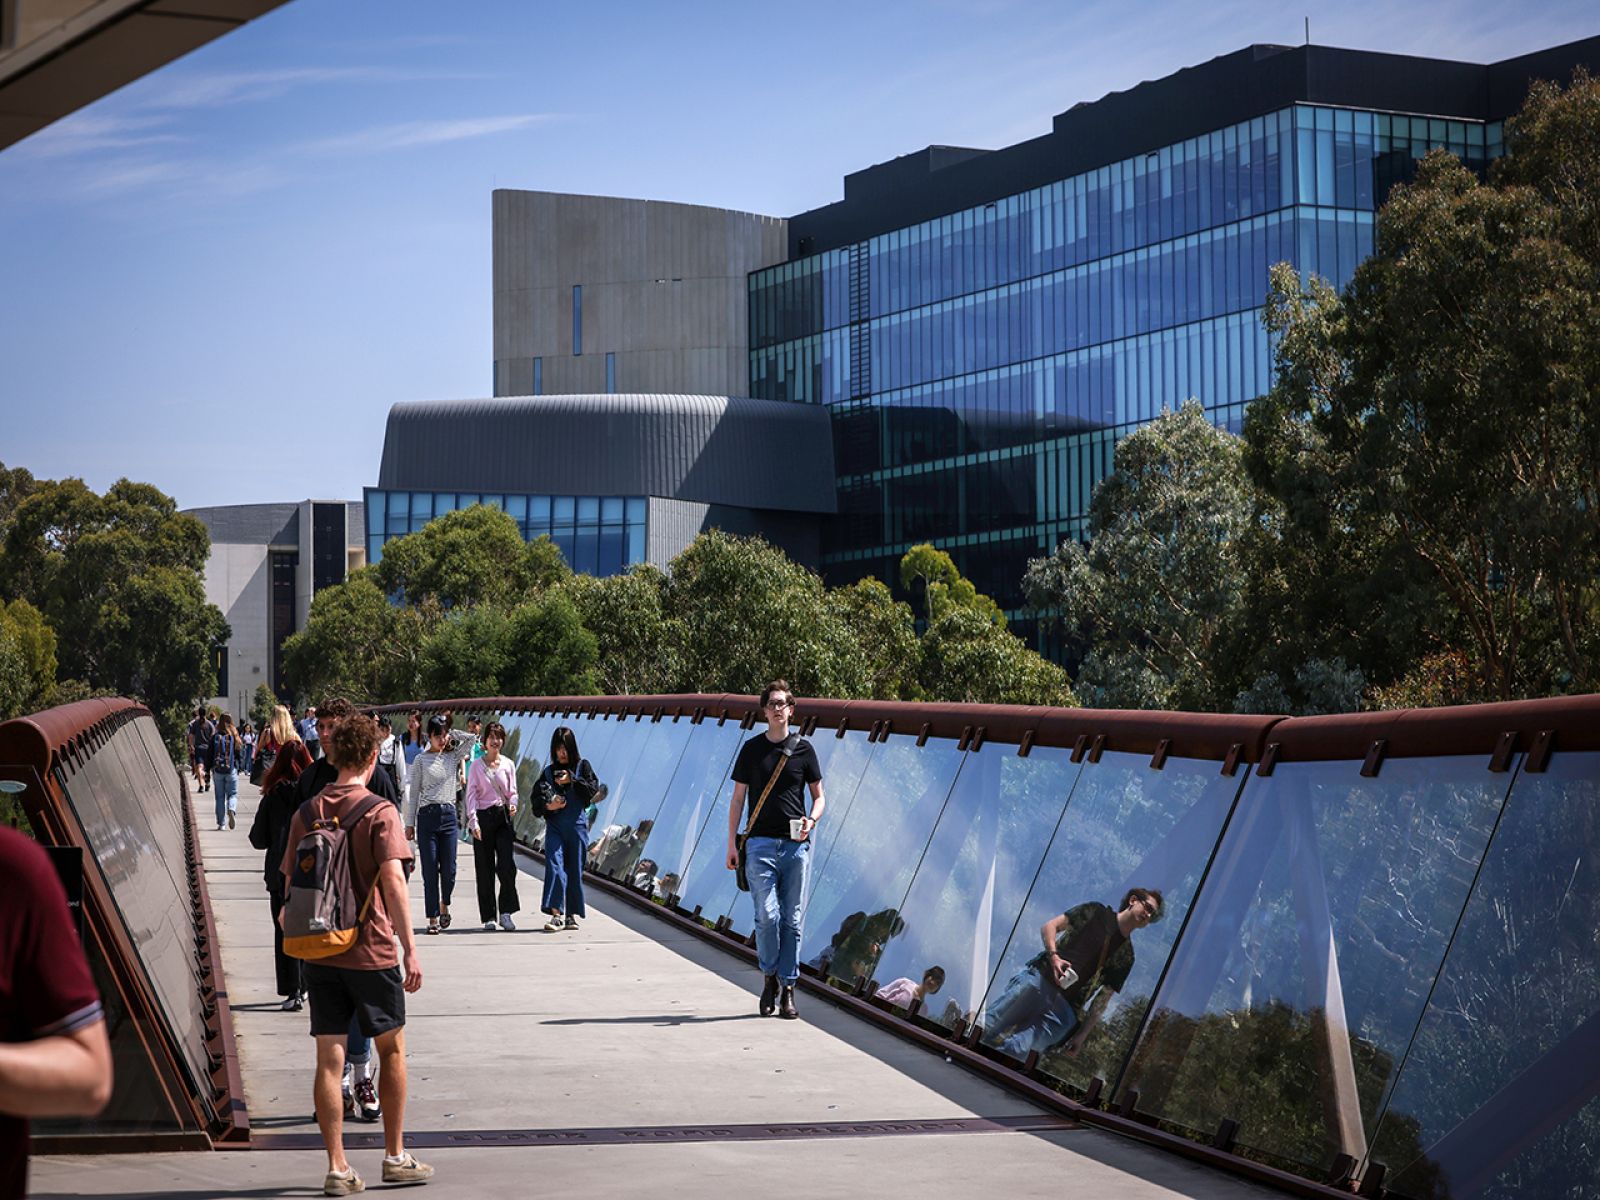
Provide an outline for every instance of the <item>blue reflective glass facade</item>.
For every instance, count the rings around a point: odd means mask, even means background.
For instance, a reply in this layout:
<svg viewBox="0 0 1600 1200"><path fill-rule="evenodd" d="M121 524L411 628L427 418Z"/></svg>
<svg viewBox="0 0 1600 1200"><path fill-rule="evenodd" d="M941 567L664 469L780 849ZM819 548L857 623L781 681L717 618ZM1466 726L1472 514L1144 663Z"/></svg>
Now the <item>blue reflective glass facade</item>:
<svg viewBox="0 0 1600 1200"><path fill-rule="evenodd" d="M574 571L599 576L617 574L646 559L647 502L643 496L609 497L424 492L369 488L365 490L368 562L375 563L381 559L383 545L390 539L415 532L436 517L480 503L503 510L514 518L527 541L549 535Z"/></svg>
<svg viewBox="0 0 1600 1200"><path fill-rule="evenodd" d="M830 405L834 418L840 514L825 545L824 567L833 582L874 574L892 580L900 554L927 539L948 550L978 587L1015 610L1025 562L1083 533L1092 488L1110 469L1116 439L1190 397L1199 398L1218 425L1238 430L1246 404L1270 388L1271 347L1259 319L1271 264L1286 260L1341 287L1372 248L1374 213L1391 186L1410 177L1421 154L1441 146L1481 171L1500 150L1500 125L1298 104L1032 189L753 273L749 280L751 394L761 398Z"/></svg>

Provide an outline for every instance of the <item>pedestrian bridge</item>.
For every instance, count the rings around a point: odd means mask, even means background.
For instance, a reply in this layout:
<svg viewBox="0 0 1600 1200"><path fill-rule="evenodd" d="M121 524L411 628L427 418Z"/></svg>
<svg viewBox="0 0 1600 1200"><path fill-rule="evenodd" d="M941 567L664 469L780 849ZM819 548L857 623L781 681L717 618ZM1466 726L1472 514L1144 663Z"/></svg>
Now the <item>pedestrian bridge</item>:
<svg viewBox="0 0 1600 1200"><path fill-rule="evenodd" d="M722 865L729 764L756 716L752 696L476 699L422 706L498 717L525 796L561 724L611 788L594 822L589 921L573 934L536 931L539 822L521 809L523 928L512 934L477 928L470 854L462 854L453 929L420 943L425 986L410 1000L408 1143L440 1169L433 1189L568 1194L772 1181L824 1195L888 1189L1057 1195L1064 1185L1124 1196L1347 1195L1600 1197L1600 821L1600 698L1303 719L802 701L796 718L820 753L830 805L814 849L799 1023L757 1018L748 903ZM321 1179L304 1015L278 1011L260 856L243 837L257 795L242 785L239 830L211 833L211 796L188 796L144 710L121 701L89 701L0 726L0 778L14 781L39 840L83 850L85 938L107 997L119 1076L111 1107L93 1123L38 1128L35 1195L303 1195ZM1085 899L1115 904L1130 886L1160 889L1165 919L1133 935L1134 963L1079 1053L1016 1050L985 1022L1008 982L1038 949L1040 924ZM874 993L939 965L940 992L902 1009ZM346 1126L357 1164L380 1153L376 1126Z"/></svg>

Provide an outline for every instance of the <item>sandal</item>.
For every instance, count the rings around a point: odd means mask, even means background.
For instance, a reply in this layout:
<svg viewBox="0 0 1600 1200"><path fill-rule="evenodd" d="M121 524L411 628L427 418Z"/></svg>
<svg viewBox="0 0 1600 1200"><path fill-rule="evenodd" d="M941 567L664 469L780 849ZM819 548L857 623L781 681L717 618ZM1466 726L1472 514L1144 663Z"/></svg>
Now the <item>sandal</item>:
<svg viewBox="0 0 1600 1200"><path fill-rule="evenodd" d="M543 929L546 932L561 932L564 928L563 918L558 914L553 916L544 924Z"/></svg>
<svg viewBox="0 0 1600 1200"><path fill-rule="evenodd" d="M452 918L447 908L441 912L439 919L440 928L447 929L450 927Z"/></svg>
<svg viewBox="0 0 1600 1200"><path fill-rule="evenodd" d="M426 932L432 935L436 935L440 933L440 926L437 918L430 918L428 924Z"/></svg>

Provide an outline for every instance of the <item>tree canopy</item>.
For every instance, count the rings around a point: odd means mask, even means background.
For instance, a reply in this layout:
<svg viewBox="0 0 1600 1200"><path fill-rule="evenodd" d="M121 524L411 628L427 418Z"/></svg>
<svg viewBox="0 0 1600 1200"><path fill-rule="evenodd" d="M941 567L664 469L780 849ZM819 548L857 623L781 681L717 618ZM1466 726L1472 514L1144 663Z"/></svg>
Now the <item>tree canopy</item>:
<svg viewBox="0 0 1600 1200"><path fill-rule="evenodd" d="M1125 438L1092 503L1088 545L1067 544L1028 570L1030 603L1059 623L1079 667L1078 692L1093 704L1304 712L1545 695L1600 686L1600 241L1600 84L1581 74L1567 90L1541 83L1507 129L1508 154L1484 181L1442 150L1421 161L1413 182L1395 188L1377 217L1375 250L1341 293L1283 263L1273 269L1263 318L1274 344L1274 388L1247 411L1243 440L1208 427L1197 405L1188 405Z"/></svg>
<svg viewBox="0 0 1600 1200"><path fill-rule="evenodd" d="M24 705L55 704L61 696L109 692L138 698L158 714L170 739L181 725L183 709L215 689L213 651L230 633L219 609L205 601L201 575L209 552L209 537L199 520L177 512L174 501L151 485L121 479L100 496L80 480L38 481L24 470L0 468L0 601L5 602L11 642L20 640L34 680Z"/></svg>

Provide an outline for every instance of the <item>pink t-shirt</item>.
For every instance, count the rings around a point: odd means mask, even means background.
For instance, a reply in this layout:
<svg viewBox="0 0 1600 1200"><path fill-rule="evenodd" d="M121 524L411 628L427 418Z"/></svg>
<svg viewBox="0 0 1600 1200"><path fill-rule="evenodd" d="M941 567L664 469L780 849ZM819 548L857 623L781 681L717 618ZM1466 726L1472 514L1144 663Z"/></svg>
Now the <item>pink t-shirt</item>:
<svg viewBox="0 0 1600 1200"><path fill-rule="evenodd" d="M478 812L501 804L508 809L517 803L515 768L506 756L501 755L492 768L483 756L473 761L469 769L465 805L468 829L475 829L478 825Z"/></svg>
<svg viewBox="0 0 1600 1200"><path fill-rule="evenodd" d="M894 980L880 988L876 993L877 997L901 1007L909 1007L916 997L917 981L903 977Z"/></svg>

